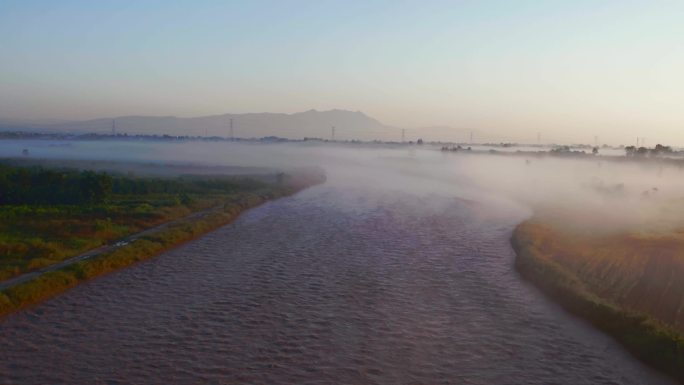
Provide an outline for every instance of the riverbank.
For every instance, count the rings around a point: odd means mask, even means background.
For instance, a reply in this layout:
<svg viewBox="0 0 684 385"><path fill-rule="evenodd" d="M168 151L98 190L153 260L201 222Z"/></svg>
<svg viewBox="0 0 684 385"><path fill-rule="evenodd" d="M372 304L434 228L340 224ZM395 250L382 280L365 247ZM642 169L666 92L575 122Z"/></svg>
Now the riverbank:
<svg viewBox="0 0 684 385"><path fill-rule="evenodd" d="M61 293L87 280L118 270L136 262L148 259L231 222L243 212L268 201L293 194L306 188L324 181L322 174L296 174L290 175L280 174L278 183L266 184L220 196L214 196L203 203L212 202L213 208L191 211L187 210L186 216L160 226L154 231L146 230L137 235L129 234L128 241L117 243L116 247L108 247L104 251L34 277L27 281L16 284L0 291L0 316L39 302Z"/></svg>
<svg viewBox="0 0 684 385"><path fill-rule="evenodd" d="M205 175L188 173L188 169L173 168L162 165L143 167L133 164L123 164L86 162L70 163L15 160L1 160L0 165L0 282L57 264L90 250L120 242L128 236L216 207L244 194L270 190L286 182L283 174L279 180L277 171L250 176L221 173ZM144 176L135 175L141 169L147 169L151 174Z"/></svg>
<svg viewBox="0 0 684 385"><path fill-rule="evenodd" d="M544 221L533 218L518 225L512 235L511 243L517 254L515 265L519 273L570 312L588 321L617 340L639 359L684 383L684 326L681 309L683 292L680 287L684 260L678 253L684 241L674 236L654 238L631 234L591 235L584 233L573 233Z"/></svg>

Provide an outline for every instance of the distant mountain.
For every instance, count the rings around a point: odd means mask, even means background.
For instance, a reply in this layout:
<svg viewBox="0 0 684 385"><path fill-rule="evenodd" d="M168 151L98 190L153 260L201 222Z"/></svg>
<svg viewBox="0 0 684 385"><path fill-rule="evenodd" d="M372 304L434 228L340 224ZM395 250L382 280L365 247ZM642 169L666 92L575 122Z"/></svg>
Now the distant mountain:
<svg viewBox="0 0 684 385"><path fill-rule="evenodd" d="M294 138L311 137L329 138L333 125L338 135L347 137L354 134L379 133L392 129L361 112L338 110L322 111L310 110L305 112L289 114L279 113L260 113L230 114L185 118L176 117L130 116L96 119L83 121L50 123L36 122L0 121L0 129L20 129L75 133L95 133L106 134L111 133L114 126L117 133L157 135L221 136L229 137L231 133L230 126L232 118L234 135L238 137L248 137L277 136Z"/></svg>

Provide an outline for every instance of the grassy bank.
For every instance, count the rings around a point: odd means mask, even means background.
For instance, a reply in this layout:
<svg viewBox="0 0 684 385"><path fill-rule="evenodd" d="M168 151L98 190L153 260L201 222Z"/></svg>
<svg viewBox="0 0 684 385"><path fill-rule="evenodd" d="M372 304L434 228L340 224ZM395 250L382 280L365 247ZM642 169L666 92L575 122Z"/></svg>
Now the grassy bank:
<svg viewBox="0 0 684 385"><path fill-rule="evenodd" d="M161 224L184 217L191 213L211 208L244 194L271 189L275 183L269 183L251 178L227 176L139 177L81 170L18 166L0 162L0 281L34 270L57 263L91 249L114 242L124 237Z"/></svg>
<svg viewBox="0 0 684 385"><path fill-rule="evenodd" d="M202 217L181 222L153 234L142 237L133 242L114 251L89 260L81 261L59 270L46 273L28 282L17 285L0 292L0 314L6 314L56 295L76 285L81 282L122 268L139 261L150 258L230 222L245 210L258 205L268 200L293 192L291 189L262 195L256 194L246 194L236 201L226 203L223 209L217 210Z"/></svg>
<svg viewBox="0 0 684 385"><path fill-rule="evenodd" d="M549 225L532 219L519 225L515 230L512 237L512 244L517 254L515 266L518 272L569 311L587 320L599 329L611 335L642 361L666 373L684 383L684 336L672 326L651 315L620 304L608 298L625 298L614 292L609 293L601 289L602 285L598 284L596 277L589 276L587 272L592 270L582 268L582 262L592 260L587 238L570 237ZM603 288L618 283L621 278L632 276L631 272L623 269L630 264L620 264L620 260L631 260L629 255L618 249L609 256L602 256L612 268L602 272ZM624 283L619 289L626 293L638 283L630 286ZM577 256L574 260L580 262L571 265L569 256Z"/></svg>
<svg viewBox="0 0 684 385"><path fill-rule="evenodd" d="M230 222L244 211L270 200L289 195L325 180L320 174L303 174L291 175L279 174L272 184L243 178L189 177L160 180L145 178L122 178L114 183L120 183L118 194L111 194L106 201L74 205L41 203L0 205L0 209L14 214L0 217L0 249L6 250L0 258L0 270L6 278L58 262L93 248L163 223L170 224L139 237L127 244L96 256L41 275L31 280L0 291L0 316L56 295L84 281L120 269L138 261L150 258ZM132 193L121 192L121 184Z"/></svg>

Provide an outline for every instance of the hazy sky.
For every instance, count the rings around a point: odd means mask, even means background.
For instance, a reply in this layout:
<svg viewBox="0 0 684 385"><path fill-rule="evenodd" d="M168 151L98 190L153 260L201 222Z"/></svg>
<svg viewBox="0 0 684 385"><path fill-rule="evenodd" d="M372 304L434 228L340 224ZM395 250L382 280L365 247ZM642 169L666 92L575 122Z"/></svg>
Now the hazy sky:
<svg viewBox="0 0 684 385"><path fill-rule="evenodd" d="M361 110L387 124L409 127L440 125L473 128L495 140L535 141L539 131L544 141L593 142L596 134L601 142L632 144L637 136L647 137L647 144L665 142L684 146L684 1L521 1L286 1L58 1L0 0L0 117L74 119L137 114L190 116L231 112L295 112L313 108Z"/></svg>

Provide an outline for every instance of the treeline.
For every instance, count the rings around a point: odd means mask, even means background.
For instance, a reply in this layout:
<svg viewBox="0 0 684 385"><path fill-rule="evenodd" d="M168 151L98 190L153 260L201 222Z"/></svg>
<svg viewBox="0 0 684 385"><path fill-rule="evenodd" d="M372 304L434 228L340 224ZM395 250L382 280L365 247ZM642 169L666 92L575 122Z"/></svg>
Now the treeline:
<svg viewBox="0 0 684 385"><path fill-rule="evenodd" d="M643 147L629 146L625 147L626 156L630 157L645 156L657 156L671 154L675 151L669 146L665 146L658 143L654 148L650 149L651 148Z"/></svg>
<svg viewBox="0 0 684 385"><path fill-rule="evenodd" d="M121 177L117 176L113 178L112 190L113 194L130 195L163 194L183 194L216 193L227 193L262 187L264 183L251 179L245 178L241 179L231 178L218 178L182 177L173 179L165 178L141 178Z"/></svg>
<svg viewBox="0 0 684 385"><path fill-rule="evenodd" d="M64 204L103 203L112 192L112 178L108 175L91 171L63 171L44 169L40 167L22 168L0 164L0 205L23 204Z"/></svg>
<svg viewBox="0 0 684 385"><path fill-rule="evenodd" d="M230 193L259 188L265 186L262 182L246 178L241 179L221 177L207 178L197 177L175 178L141 178L111 175L92 171L60 170L47 169L40 167L16 167L0 163L0 205L12 205L35 204L44 205L99 204L104 203L114 195L175 194L187 200L187 194Z"/></svg>

